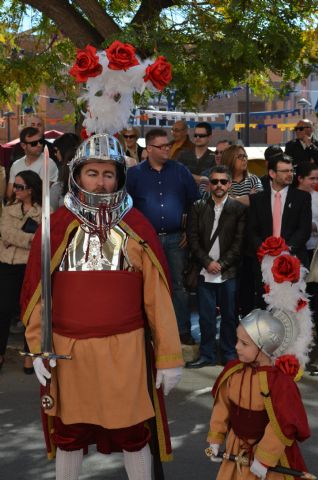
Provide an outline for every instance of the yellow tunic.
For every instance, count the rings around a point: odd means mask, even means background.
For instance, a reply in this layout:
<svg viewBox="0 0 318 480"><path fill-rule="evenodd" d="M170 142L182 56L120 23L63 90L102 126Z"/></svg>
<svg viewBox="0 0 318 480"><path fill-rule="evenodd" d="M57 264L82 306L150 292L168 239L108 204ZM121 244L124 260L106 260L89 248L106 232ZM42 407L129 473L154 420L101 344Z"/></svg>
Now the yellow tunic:
<svg viewBox="0 0 318 480"><path fill-rule="evenodd" d="M239 395L243 373L242 370L233 374L220 386L213 409L210 422L210 429L207 440L210 443L222 444L226 438L225 452L237 455L244 447L244 442L236 436L231 427L228 433L229 423L229 416L230 400L238 405L239 403ZM262 438L252 450L259 461L269 466L275 466L284 453L285 446L276 435L270 423L268 423ZM259 411L265 409L263 397L261 394L259 375L257 374L252 375L252 369L248 368L245 374L241 390L240 407ZM249 467L241 467L242 474L241 476L236 464L233 461L223 460L217 476L217 480L257 480L257 477L251 473ZM267 472L266 480L282 480L286 478L291 478L277 473ZM250 387L251 375L252 379L251 398L250 395ZM249 439L250 444L255 443L255 439Z"/></svg>
<svg viewBox="0 0 318 480"><path fill-rule="evenodd" d="M132 332L101 338L92 338L81 340L73 339L53 333L54 350L58 354L71 355L73 360L59 360L56 368L52 369L51 393L55 400L55 406L45 413L54 416L59 416L65 424L80 423L88 423L100 425L106 428L120 428L134 425L154 416L154 412L147 388L144 340L144 328ZM143 284L144 306L153 338L156 364L156 368L171 368L183 365L182 353L174 310L169 293L158 271L141 245L130 237L127 243L128 256L136 271L141 271L143 275ZM41 326L40 306L39 302L33 310L26 331L26 337L31 352L35 353L40 351ZM88 284L88 301L93 301L94 296L89 294ZM105 291L105 306L109 300ZM122 292L122 301L125 301L125 292Z"/></svg>

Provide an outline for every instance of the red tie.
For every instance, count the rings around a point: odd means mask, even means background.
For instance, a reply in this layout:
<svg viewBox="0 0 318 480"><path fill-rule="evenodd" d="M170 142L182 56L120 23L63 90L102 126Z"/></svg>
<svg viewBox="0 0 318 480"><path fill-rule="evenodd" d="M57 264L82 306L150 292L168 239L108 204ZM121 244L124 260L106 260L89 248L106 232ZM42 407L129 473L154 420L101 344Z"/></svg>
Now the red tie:
<svg viewBox="0 0 318 480"><path fill-rule="evenodd" d="M278 192L276 192L275 195L273 210L273 236L275 237L279 237L281 232L281 194Z"/></svg>

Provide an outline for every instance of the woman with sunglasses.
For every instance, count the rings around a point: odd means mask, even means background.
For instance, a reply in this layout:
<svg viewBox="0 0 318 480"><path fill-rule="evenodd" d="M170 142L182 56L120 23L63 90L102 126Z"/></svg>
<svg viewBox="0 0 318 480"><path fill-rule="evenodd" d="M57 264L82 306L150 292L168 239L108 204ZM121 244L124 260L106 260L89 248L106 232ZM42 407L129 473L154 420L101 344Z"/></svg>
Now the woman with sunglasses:
<svg viewBox="0 0 318 480"><path fill-rule="evenodd" d="M32 171L22 171L15 177L13 185L13 200L4 207L0 221L0 282L1 286L0 293L0 370L3 366L9 333L10 323L11 319L15 313L19 311L19 299L26 265L28 258L32 240L36 229L41 220L42 188L42 181L38 174ZM26 374L33 373L32 359L25 356L24 369Z"/></svg>
<svg viewBox="0 0 318 480"><path fill-rule="evenodd" d="M232 184L228 194L248 207L250 204L249 196L263 190L262 184L259 178L255 175L248 172L248 158L244 147L239 145L230 145L222 154L221 163L228 166L232 176ZM250 256L246 246L248 242L245 235L244 248L242 254L241 264L238 271L238 307L241 314L246 316L254 307L254 294L255 288L254 283L253 260Z"/></svg>
<svg viewBox="0 0 318 480"><path fill-rule="evenodd" d="M137 141L140 136L138 129L136 127L133 127L122 130L121 134L124 140L124 145L126 157L127 156L134 159L138 163L147 158L147 154L146 150L139 145Z"/></svg>
<svg viewBox="0 0 318 480"><path fill-rule="evenodd" d="M248 194L249 195L263 190L262 184L259 178L255 175L249 173L247 168L248 164L248 157L243 146L237 145L232 145L222 152L221 163L229 168L232 176L232 185L229 193L232 197L236 198L249 206Z"/></svg>

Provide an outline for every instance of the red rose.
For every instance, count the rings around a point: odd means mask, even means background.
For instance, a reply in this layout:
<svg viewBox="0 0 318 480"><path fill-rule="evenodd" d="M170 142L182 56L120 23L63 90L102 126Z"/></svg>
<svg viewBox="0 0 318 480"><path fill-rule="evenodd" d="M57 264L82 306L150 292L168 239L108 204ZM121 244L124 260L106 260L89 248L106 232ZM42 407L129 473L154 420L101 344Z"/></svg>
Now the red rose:
<svg viewBox="0 0 318 480"><path fill-rule="evenodd" d="M298 281L300 276L300 262L298 258L290 255L281 255L275 259L273 263L272 271L275 282L280 283L287 281L294 283Z"/></svg>
<svg viewBox="0 0 318 480"><path fill-rule="evenodd" d="M298 312L302 309L306 307L308 304L309 303L305 300L301 298L300 297L297 303L296 310L296 312Z"/></svg>
<svg viewBox="0 0 318 480"><path fill-rule="evenodd" d="M95 77L101 74L102 70L103 70L102 65L99 64L99 58L96 54L96 48L92 46L88 45L82 50L78 49L77 54L76 61L74 65L69 72L75 78L77 82L86 82L89 77Z"/></svg>
<svg viewBox="0 0 318 480"><path fill-rule="evenodd" d="M300 367L300 365L298 359L293 355L283 355L279 357L278 357L275 362L275 366L281 370L284 373L291 376L293 378L298 374Z"/></svg>
<svg viewBox="0 0 318 480"><path fill-rule="evenodd" d="M262 243L257 252L257 256L259 261L262 262L263 258L265 255L276 256L280 254L284 251L288 251L289 250L283 238L271 236L272 237L269 237Z"/></svg>
<svg viewBox="0 0 318 480"><path fill-rule="evenodd" d="M269 294L270 292L270 286L268 284L264 284L263 286L265 293L265 294Z"/></svg>
<svg viewBox="0 0 318 480"><path fill-rule="evenodd" d="M116 39L106 50L106 54L109 61L108 67L113 70L125 70L125 71L134 66L139 65L139 62L136 57L135 52L136 49L130 44L125 44L117 40Z"/></svg>
<svg viewBox="0 0 318 480"><path fill-rule="evenodd" d="M172 78L172 74L171 65L164 56L159 56L154 63L148 66L146 70L146 74L144 77L144 82L151 81L154 86L160 91L164 89L170 82Z"/></svg>
<svg viewBox="0 0 318 480"><path fill-rule="evenodd" d="M82 139L83 140L85 140L89 138L89 134L88 136L87 131L85 127L84 127L81 129L80 136Z"/></svg>

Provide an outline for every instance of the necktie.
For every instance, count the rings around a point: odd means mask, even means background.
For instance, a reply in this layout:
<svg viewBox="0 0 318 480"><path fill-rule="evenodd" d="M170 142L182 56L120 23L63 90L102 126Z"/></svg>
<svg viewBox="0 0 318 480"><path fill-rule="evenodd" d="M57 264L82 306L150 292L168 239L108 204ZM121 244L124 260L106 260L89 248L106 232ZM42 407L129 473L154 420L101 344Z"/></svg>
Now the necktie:
<svg viewBox="0 0 318 480"><path fill-rule="evenodd" d="M275 237L279 237L281 232L281 194L277 191L275 194L273 210L273 236Z"/></svg>

